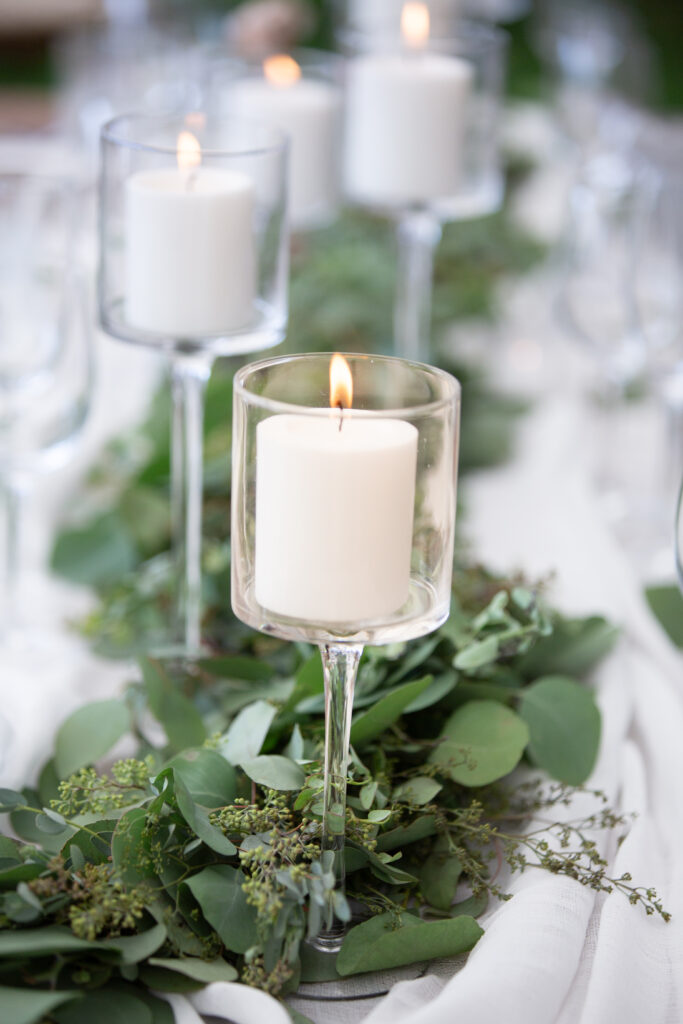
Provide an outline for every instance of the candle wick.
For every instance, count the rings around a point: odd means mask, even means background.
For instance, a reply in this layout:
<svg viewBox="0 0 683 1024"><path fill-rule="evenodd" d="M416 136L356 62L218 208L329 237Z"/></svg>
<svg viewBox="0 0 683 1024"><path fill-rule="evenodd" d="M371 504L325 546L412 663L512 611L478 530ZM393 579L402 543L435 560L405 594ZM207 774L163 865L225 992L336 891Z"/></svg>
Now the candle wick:
<svg viewBox="0 0 683 1024"><path fill-rule="evenodd" d="M193 191L195 183L197 178L197 173L195 169L188 174L186 182L186 191L189 192Z"/></svg>
<svg viewBox="0 0 683 1024"><path fill-rule="evenodd" d="M341 400L336 404L340 411L339 432L341 432L343 426L344 418L343 414L344 412L344 407Z"/></svg>

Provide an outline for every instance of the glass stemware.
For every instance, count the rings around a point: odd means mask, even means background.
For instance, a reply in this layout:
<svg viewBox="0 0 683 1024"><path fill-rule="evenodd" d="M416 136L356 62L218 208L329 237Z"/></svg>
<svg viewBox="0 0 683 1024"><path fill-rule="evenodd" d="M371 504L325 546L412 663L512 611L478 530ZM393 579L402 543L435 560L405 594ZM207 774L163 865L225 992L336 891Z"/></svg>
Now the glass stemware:
<svg viewBox="0 0 683 1024"><path fill-rule="evenodd" d="M504 190L498 146L500 105L505 72L506 34L491 26L460 21L446 35L430 26L429 9L425 4L404 4L400 27L365 32L350 30L340 35L350 58L347 65L347 87L344 178L347 197L353 202L394 219L397 225L398 269L394 323L397 353L405 358L428 360L430 350L429 335L434 254L445 222L470 219L490 213L499 207Z"/></svg>
<svg viewBox="0 0 683 1024"><path fill-rule="evenodd" d="M93 374L93 359L90 324L84 286L75 269L74 248L77 207L76 192L68 181L27 174L0 174L0 494L4 515L3 557L0 572L0 635L9 642L29 634L22 626L18 586L21 580L21 551L22 501L40 474L60 467L68 459L84 427L90 403Z"/></svg>
<svg viewBox="0 0 683 1024"><path fill-rule="evenodd" d="M164 350L170 357L173 401L171 487L173 541L180 581L180 597L171 648L189 658L201 652L201 567L203 412L204 389L216 356L245 354L278 344L284 336L287 318L288 227L286 192L287 141L280 132L260 125L193 114L186 117L125 116L112 120L102 131L99 297L100 318L106 332L122 340Z"/></svg>
<svg viewBox="0 0 683 1024"><path fill-rule="evenodd" d="M316 643L321 651L325 685L325 737L322 846L325 869L335 871L336 894L317 944L322 950L339 950L344 932L344 842L349 741L355 679L363 646L409 640L435 630L449 614L454 533L460 398L460 385L450 375L430 367L388 357L317 354L266 359L238 371L233 385L232 606L239 619L261 631L289 640Z"/></svg>
<svg viewBox="0 0 683 1024"><path fill-rule="evenodd" d="M675 540L676 566L679 584L682 592L683 590L683 479L682 477L678 498L676 513Z"/></svg>

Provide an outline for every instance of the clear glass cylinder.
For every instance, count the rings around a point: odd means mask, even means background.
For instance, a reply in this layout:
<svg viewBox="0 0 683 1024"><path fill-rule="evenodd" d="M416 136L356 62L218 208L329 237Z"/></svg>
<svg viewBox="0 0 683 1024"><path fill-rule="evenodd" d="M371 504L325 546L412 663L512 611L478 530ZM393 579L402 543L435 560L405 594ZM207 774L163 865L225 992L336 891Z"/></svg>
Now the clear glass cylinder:
<svg viewBox="0 0 683 1024"><path fill-rule="evenodd" d="M277 343L284 337L287 314L288 247L286 205L286 139L274 129L244 121L211 118L199 113L178 117L127 115L108 122L101 134L99 304L103 329L120 339L189 354L200 351L216 356L256 351Z"/></svg>
<svg viewBox="0 0 683 1024"><path fill-rule="evenodd" d="M491 26L458 20L447 34L435 31L428 19L411 21L405 19L390 30L349 31L343 33L343 46L347 53L344 164L344 188L351 202L389 213L402 213L408 210L429 211L441 221L465 219L490 213L499 207L503 194L503 177L499 146L499 126L505 76L507 35Z"/></svg>
<svg viewBox="0 0 683 1024"><path fill-rule="evenodd" d="M258 60L220 58L213 61L208 72L207 103L220 116L242 117L258 120L276 127L287 135L290 144L289 189L290 223L295 231L316 228L332 222L338 213L341 188L340 182L343 97L343 59L336 54L311 49L300 49L286 54L269 54Z"/></svg>
<svg viewBox="0 0 683 1024"><path fill-rule="evenodd" d="M460 385L450 374L424 365L387 357L344 355L353 388L352 408L347 398L336 399L330 379L331 354L308 354L270 359L242 368L234 378L232 518L232 605L237 616L253 628L288 639L324 644L380 644L411 639L436 629L449 614L455 517L460 398Z"/></svg>

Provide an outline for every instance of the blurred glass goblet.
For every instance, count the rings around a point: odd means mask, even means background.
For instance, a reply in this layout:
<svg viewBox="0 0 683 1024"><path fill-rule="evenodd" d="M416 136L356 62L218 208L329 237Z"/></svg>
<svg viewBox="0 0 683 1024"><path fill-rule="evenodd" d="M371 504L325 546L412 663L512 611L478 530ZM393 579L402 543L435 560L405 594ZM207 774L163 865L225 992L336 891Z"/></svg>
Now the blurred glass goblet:
<svg viewBox="0 0 683 1024"><path fill-rule="evenodd" d="M22 501L40 475L66 463L83 429L90 404L93 371L90 323L87 313L84 287L74 268L74 245L77 205L76 193L67 181L31 175L0 175L0 498L4 513L4 539L0 569L0 638L9 642L32 636L22 625L17 589L20 578Z"/></svg>

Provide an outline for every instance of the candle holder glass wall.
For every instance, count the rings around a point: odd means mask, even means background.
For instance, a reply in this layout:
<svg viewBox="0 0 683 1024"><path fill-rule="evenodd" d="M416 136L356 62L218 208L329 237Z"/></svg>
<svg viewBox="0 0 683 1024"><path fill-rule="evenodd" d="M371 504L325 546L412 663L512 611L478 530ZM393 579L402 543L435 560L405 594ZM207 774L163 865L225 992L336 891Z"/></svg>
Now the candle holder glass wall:
<svg viewBox="0 0 683 1024"><path fill-rule="evenodd" d="M236 615L249 626L281 638L318 644L322 654L326 696L325 776L322 845L342 897L344 881L343 856L347 764L354 683L363 645L406 641L433 631L447 619L450 605L456 498L460 387L455 379L439 369L388 357L352 355L330 359L329 353L272 358L246 367L235 375L233 412L232 557L232 604ZM319 941L320 949L338 949L343 935L343 899L336 900Z"/></svg>
<svg viewBox="0 0 683 1024"><path fill-rule="evenodd" d="M340 40L348 56L345 123L344 188L350 201L396 220L399 258L394 327L398 355L414 359L428 359L434 253L445 222L477 218L495 211L502 202L504 186L499 147L499 124L506 65L506 34L493 26L464 21L449 22L449 35L443 35L443 21L431 22L427 4L413 3L403 5L403 17L380 27L340 32Z"/></svg>
<svg viewBox="0 0 683 1024"><path fill-rule="evenodd" d="M133 115L116 118L103 128L101 136L99 307L102 328L118 339L166 351L171 362L173 400L171 490L173 540L179 572L179 606L170 646L191 657L201 651L201 541L203 394L215 357L260 351L283 340L287 319L288 248L286 181L287 142L282 134L267 126L194 114L183 117Z"/></svg>
<svg viewBox="0 0 683 1024"><path fill-rule="evenodd" d="M268 54L259 60L227 59L223 56L211 61L208 73L207 103L218 115L254 118L277 127L286 133L290 142L289 189L290 222L294 231L316 229L331 223L337 216L340 200L341 149L343 96L343 59L337 54L310 49L299 49L289 53Z"/></svg>

